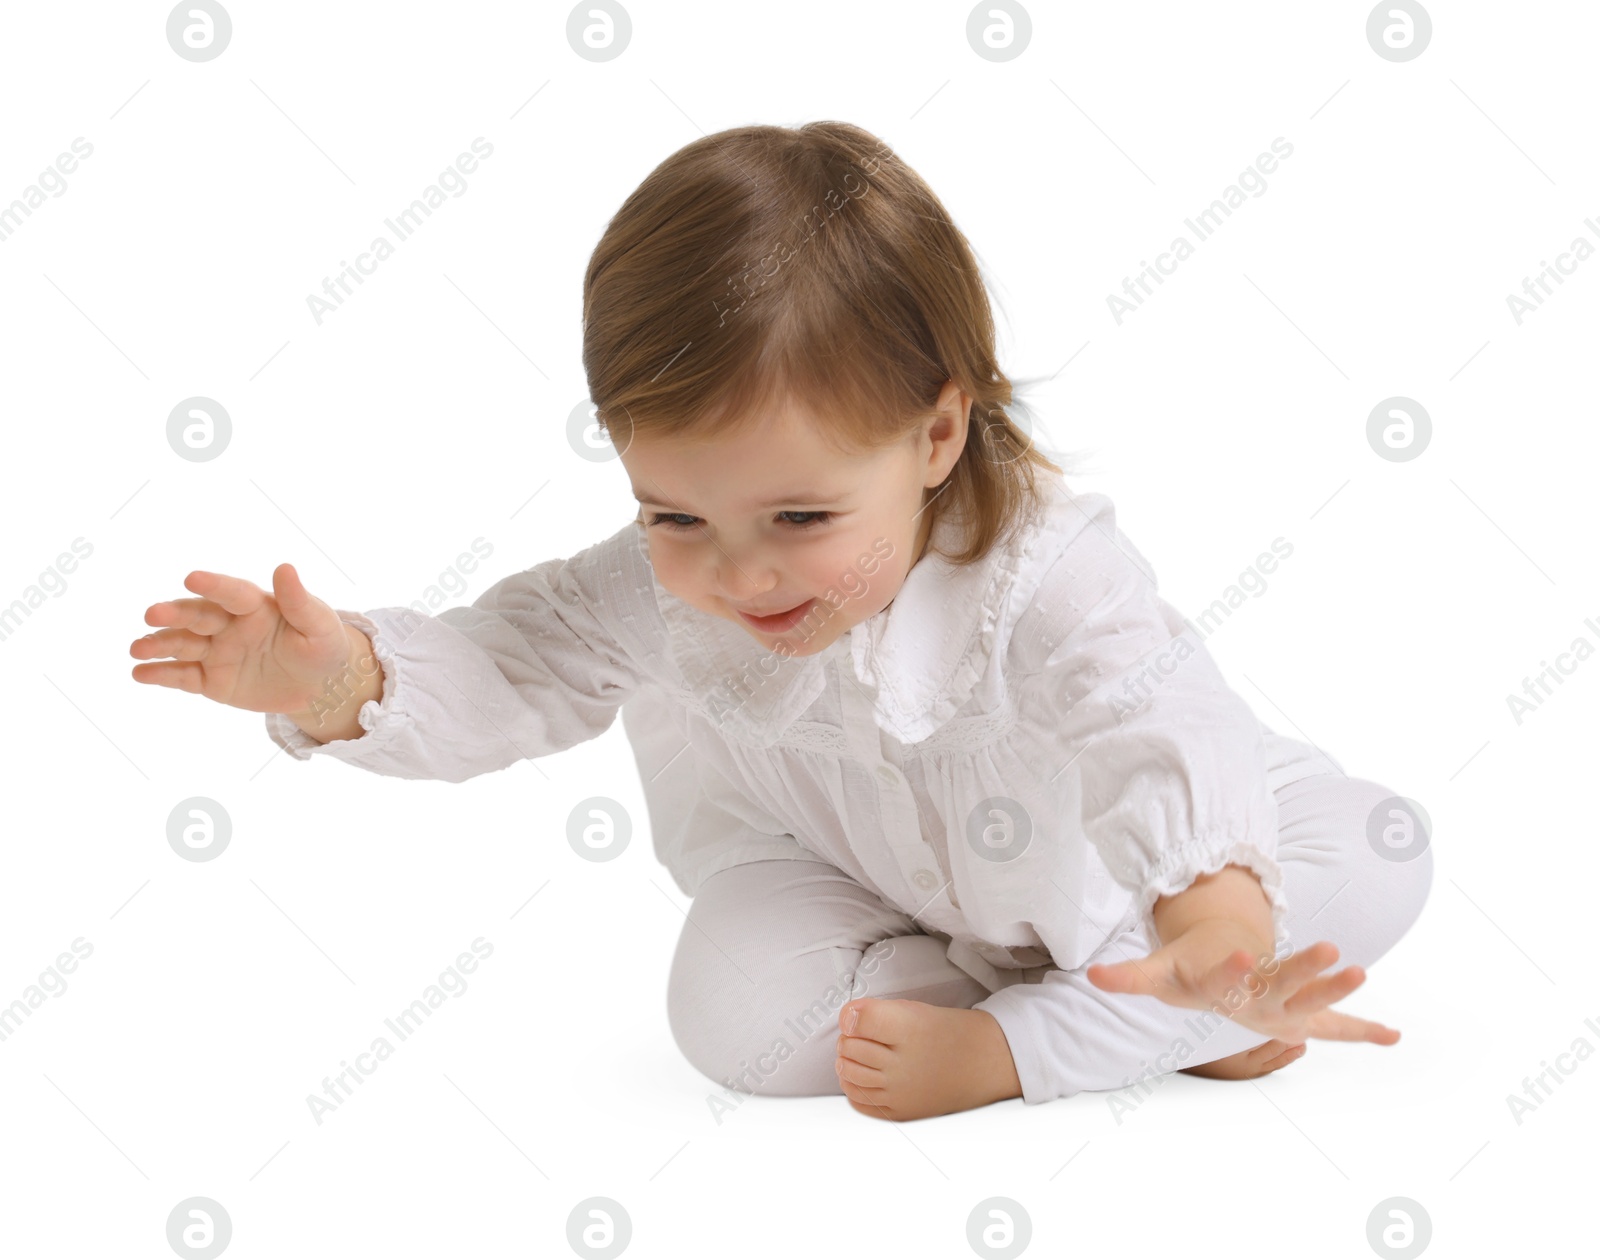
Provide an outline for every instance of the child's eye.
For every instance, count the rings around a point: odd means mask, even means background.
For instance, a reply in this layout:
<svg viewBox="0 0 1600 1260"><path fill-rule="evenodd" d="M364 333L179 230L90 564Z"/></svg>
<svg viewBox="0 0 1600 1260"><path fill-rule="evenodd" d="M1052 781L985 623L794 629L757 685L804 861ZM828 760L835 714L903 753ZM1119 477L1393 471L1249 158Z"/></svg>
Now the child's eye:
<svg viewBox="0 0 1600 1260"><path fill-rule="evenodd" d="M653 526L660 525L679 531L695 528L699 519L683 512L682 513L653 514L649 524ZM801 521L784 521L793 529L805 529L825 524L832 518L833 513L826 511L816 511L808 512L792 511L777 514L781 517L804 516L812 519Z"/></svg>
<svg viewBox="0 0 1600 1260"><path fill-rule="evenodd" d="M688 516L686 521L681 521L671 518L679 516L687 516L687 514L654 514L649 524L653 526L662 525L681 530L692 528L697 518Z"/></svg>
<svg viewBox="0 0 1600 1260"><path fill-rule="evenodd" d="M831 519L832 513L825 511L817 511L807 512L799 511L779 513L780 516L804 516L812 519L804 521L792 521L788 522L793 528L802 529L825 524Z"/></svg>

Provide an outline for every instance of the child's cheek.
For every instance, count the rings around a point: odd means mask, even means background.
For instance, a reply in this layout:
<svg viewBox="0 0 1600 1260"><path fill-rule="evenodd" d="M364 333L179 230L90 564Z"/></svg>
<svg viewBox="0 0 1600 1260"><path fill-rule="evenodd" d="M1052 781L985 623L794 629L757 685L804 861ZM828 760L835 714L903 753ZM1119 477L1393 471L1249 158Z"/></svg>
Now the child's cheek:
<svg viewBox="0 0 1600 1260"><path fill-rule="evenodd" d="M688 594L683 588L679 564L674 555L672 547L660 545L652 538L649 550L651 565L657 580L671 593L683 599Z"/></svg>
<svg viewBox="0 0 1600 1260"><path fill-rule="evenodd" d="M852 621L863 619L888 602L899 583L900 574L895 570L893 555L885 559L882 547L874 548L870 543L852 539L830 552L828 559L812 576L815 584L813 588L820 596L826 595L826 602L837 611L853 613Z"/></svg>

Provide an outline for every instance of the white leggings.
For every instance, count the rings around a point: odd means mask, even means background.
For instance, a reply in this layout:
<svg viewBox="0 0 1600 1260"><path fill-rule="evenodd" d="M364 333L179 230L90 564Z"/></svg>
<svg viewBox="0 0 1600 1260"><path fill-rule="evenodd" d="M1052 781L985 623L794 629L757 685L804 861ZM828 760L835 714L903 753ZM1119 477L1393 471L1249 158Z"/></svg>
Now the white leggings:
<svg viewBox="0 0 1600 1260"><path fill-rule="evenodd" d="M695 897L674 955L669 979L668 1016L674 1039L691 1064L715 1082L744 1092L774 1095L841 1094L835 1066L839 1008L855 997L908 998L936 1005L987 1010L1000 1023L1014 1059L1026 1104L1034 1104L1088 1090L1118 1089L1145 1076L1203 1064L1265 1043L1267 1036L1209 1012L1171 1006L1153 997L1105 993L1089 983L1082 969L1029 968L1026 979L991 992L946 957L947 935L929 932L827 862L780 858L746 863L707 877ZM1332 773L1301 778L1278 789L1281 841L1276 855L1284 873L1290 947L1296 952L1326 938L1339 947L1340 959L1324 976L1350 965L1372 966L1418 918L1432 882L1432 845L1404 862L1380 855L1368 842L1368 818L1378 803L1397 794L1375 782ZM1141 926L1109 940L1091 962L1114 962L1154 952ZM1360 1013L1360 990L1338 1008Z"/></svg>

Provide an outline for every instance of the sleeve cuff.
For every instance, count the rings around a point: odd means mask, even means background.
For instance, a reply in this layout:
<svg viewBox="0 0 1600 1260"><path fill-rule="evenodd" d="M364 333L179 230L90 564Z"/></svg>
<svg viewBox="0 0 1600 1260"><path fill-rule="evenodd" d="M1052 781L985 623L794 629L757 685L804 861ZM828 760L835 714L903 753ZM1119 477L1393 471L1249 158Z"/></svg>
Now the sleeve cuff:
<svg viewBox="0 0 1600 1260"><path fill-rule="evenodd" d="M1201 876L1214 873L1231 864L1247 867L1256 875L1268 899L1271 910L1275 957L1282 960L1291 950L1286 924L1288 907L1284 893L1282 868L1275 858L1250 841L1223 835L1197 837L1182 848L1167 853L1147 878L1139 900L1140 917L1153 949L1159 949L1162 943L1153 918L1153 905L1160 897L1179 894Z"/></svg>
<svg viewBox="0 0 1600 1260"><path fill-rule="evenodd" d="M380 611L376 619L358 611L335 609L342 622L362 630L372 643L374 656L382 673L382 691L379 699L366 701L356 713L356 720L366 734L342 740L319 741L308 735L287 714L265 713L266 730L272 741L296 759L305 761L318 752L338 756L357 750L364 752L375 751L411 721L404 704L403 672L387 620Z"/></svg>

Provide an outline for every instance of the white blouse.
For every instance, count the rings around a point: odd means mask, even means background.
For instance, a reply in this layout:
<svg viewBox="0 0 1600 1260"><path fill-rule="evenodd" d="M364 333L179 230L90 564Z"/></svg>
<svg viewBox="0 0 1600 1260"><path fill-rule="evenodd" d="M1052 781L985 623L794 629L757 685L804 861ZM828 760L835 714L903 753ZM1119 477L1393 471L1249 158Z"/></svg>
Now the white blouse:
<svg viewBox="0 0 1600 1260"><path fill-rule="evenodd" d="M1075 494L1046 473L1047 511L976 564L958 568L930 550L915 564L890 605L808 658L773 654L741 627L683 603L654 580L643 524L633 520L605 541L501 579L472 604L427 617L400 606L338 614L370 636L383 669L382 695L357 713L364 737L318 744L282 714L265 715L269 736L297 759L326 755L384 775L457 781L569 748L608 730L620 709L644 787L655 853L687 896L717 870L763 858L823 859L948 941L948 957L991 990L1018 981L1022 967L1081 968L1110 936L1141 922L1154 948L1153 902L1232 862L1256 872L1270 900L1280 956L1287 951L1276 789L1306 775L1344 771L1317 748L1273 733L1226 683L1197 630L1158 595L1153 569L1116 525L1113 502L1100 493ZM932 541L954 548L954 524L940 520Z"/></svg>

